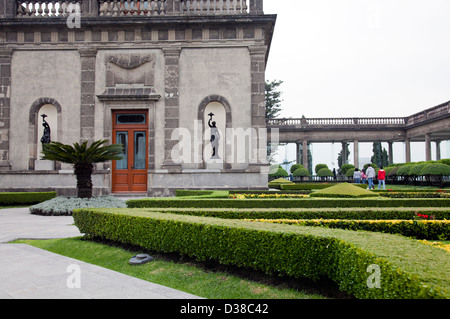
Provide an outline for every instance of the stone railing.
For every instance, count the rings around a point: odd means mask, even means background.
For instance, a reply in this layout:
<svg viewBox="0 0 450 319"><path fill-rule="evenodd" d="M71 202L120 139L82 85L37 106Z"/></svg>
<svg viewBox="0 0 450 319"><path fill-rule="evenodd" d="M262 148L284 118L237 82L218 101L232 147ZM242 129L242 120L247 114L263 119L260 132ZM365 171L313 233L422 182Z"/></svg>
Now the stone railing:
<svg viewBox="0 0 450 319"><path fill-rule="evenodd" d="M115 17L120 16L144 16L165 15L167 11L167 4L165 0L161 1L151 0L152 1L129 0L99 0L99 16L111 16Z"/></svg>
<svg viewBox="0 0 450 319"><path fill-rule="evenodd" d="M408 126L409 125L413 125L428 121L437 118L445 117L449 117L450 115L450 102L446 102L437 106L427 109L423 111L410 116L406 118Z"/></svg>
<svg viewBox="0 0 450 319"><path fill-rule="evenodd" d="M394 117L396 118L287 118L267 119L267 126L276 126L281 127L285 126L306 127L310 126L331 127L335 127L346 128L344 127L354 128L357 126L361 127L368 126L393 126L400 127L405 126L406 122L405 118Z"/></svg>
<svg viewBox="0 0 450 319"><path fill-rule="evenodd" d="M79 0L75 1L63 0L9 0L16 2L15 11L13 16L20 18L41 18L64 17L74 13L92 17L119 17L124 16L128 17L139 16L186 15L236 15L253 13L254 14L263 14L263 0Z"/></svg>
<svg viewBox="0 0 450 319"><path fill-rule="evenodd" d="M73 13L81 14L82 1L74 1L52 0L41 1L31 0L17 0L17 17L22 18L28 18L26 17L35 18L60 17L64 17L68 16Z"/></svg>
<svg viewBox="0 0 450 319"><path fill-rule="evenodd" d="M181 12L185 14L201 14L199 15L208 14L218 15L233 14L243 14L247 13L248 8L247 4L247 0L185 0L181 2Z"/></svg>

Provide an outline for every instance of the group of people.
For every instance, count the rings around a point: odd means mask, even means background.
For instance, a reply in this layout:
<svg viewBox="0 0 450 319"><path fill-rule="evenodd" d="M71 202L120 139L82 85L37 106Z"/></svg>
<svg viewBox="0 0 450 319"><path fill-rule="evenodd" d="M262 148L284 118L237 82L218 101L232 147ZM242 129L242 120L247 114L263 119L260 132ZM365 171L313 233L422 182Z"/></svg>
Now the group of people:
<svg viewBox="0 0 450 319"><path fill-rule="evenodd" d="M361 183L361 181L364 185L367 180L368 184L368 189L374 189L374 180L376 173L374 168L369 164L367 168L368 169L362 169L361 171L357 168L356 167L353 176L355 183ZM379 170L377 175L378 183L378 189L381 189L381 184L383 187L384 190L385 188L385 181L386 175L382 165Z"/></svg>

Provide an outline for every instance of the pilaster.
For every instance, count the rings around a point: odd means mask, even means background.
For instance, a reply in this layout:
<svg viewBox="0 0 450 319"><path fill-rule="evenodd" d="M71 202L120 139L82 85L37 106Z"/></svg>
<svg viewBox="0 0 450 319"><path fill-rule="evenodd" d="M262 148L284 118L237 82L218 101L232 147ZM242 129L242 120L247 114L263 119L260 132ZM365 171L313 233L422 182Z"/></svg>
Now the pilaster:
<svg viewBox="0 0 450 319"><path fill-rule="evenodd" d="M81 99L80 122L80 140L87 140L91 142L94 140L95 130L95 119L94 121L95 113L95 70L97 49L89 48L80 48L79 50L81 61Z"/></svg>
<svg viewBox="0 0 450 319"><path fill-rule="evenodd" d="M10 119L11 97L11 62L13 53L12 49L1 48L0 51L0 170L10 170L9 153L10 141Z"/></svg>

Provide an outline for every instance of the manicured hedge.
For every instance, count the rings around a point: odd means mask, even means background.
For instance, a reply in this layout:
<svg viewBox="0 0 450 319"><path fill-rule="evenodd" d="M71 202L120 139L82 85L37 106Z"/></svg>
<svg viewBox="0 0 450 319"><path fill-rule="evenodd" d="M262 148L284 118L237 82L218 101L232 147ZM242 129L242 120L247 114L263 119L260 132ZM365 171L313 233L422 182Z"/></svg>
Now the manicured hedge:
<svg viewBox="0 0 450 319"><path fill-rule="evenodd" d="M433 216L434 220L450 220L450 209L438 208L416 208L412 209L406 208L377 208L367 209L363 208L323 209L306 210L300 209L235 209L219 208L215 209L209 208L153 208L152 211L164 213L168 213L194 216L213 217L227 219L336 219L359 220L420 220L418 213L429 216Z"/></svg>
<svg viewBox="0 0 450 319"><path fill-rule="evenodd" d="M0 206L8 206L27 205L31 205L43 202L51 199L57 196L56 192L5 192L0 194Z"/></svg>
<svg viewBox="0 0 450 319"><path fill-rule="evenodd" d="M284 190L303 190L322 189L337 185L340 183L299 183L297 184L289 184L281 185L281 189ZM366 189L368 185L363 184L352 184L361 188Z"/></svg>
<svg viewBox="0 0 450 319"><path fill-rule="evenodd" d="M75 225L88 237L98 237L127 244L138 245L150 251L174 252L194 257L201 261L215 260L225 264L256 269L271 274L281 274L301 278L305 277L317 280L323 277L328 277L336 282L341 290L354 295L358 298L386 298L390 299L403 298L450 298L450 279L446 271L450 262L450 256L446 251L423 244L418 241L395 235L315 227L293 226L166 214L125 209L81 209L74 212ZM380 285L374 286L371 278L373 265L380 270Z"/></svg>
<svg viewBox="0 0 450 319"><path fill-rule="evenodd" d="M398 234L409 237L413 237L418 239L435 240L450 240L450 221L446 220L336 220L317 219L309 220L295 220L279 219L271 220L265 219L263 220L253 220L256 221L260 221L304 226L325 227L352 230L362 230L374 232L380 232L394 234Z"/></svg>
<svg viewBox="0 0 450 319"><path fill-rule="evenodd" d="M146 199L133 199L126 202L129 208L230 208L333 208L356 207L449 207L450 199L430 199L426 198L420 199L415 198L409 199L387 199L369 198L359 199L335 198L331 199L325 198L284 199L225 199L221 198L213 199L171 198L148 198Z"/></svg>

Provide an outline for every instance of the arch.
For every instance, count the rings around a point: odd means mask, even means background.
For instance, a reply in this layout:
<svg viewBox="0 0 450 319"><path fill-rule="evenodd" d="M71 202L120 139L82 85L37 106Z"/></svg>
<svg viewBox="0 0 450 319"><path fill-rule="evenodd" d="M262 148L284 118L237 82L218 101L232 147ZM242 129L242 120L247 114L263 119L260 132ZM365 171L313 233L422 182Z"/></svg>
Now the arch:
<svg viewBox="0 0 450 319"><path fill-rule="evenodd" d="M198 109L198 119L199 121L203 121L204 117L204 112L207 106L212 102L218 102L224 106L226 115L226 127L228 128L232 127L232 115L231 106L227 99L222 96L218 95L212 95L205 97L200 103Z"/></svg>
<svg viewBox="0 0 450 319"><path fill-rule="evenodd" d="M28 146L29 151L30 149L29 162L29 170L35 170L35 162L39 159L38 148L38 140L41 138L38 136L39 120L39 112L43 106L48 105L52 105L56 110L56 131L53 126L54 136L57 136L58 140L61 140L62 136L62 122L61 118L62 108L59 102L52 98L44 97L37 100L31 105L29 115L29 123Z"/></svg>
<svg viewBox="0 0 450 319"><path fill-rule="evenodd" d="M228 146L226 143L226 129L231 128L232 126L232 116L231 105L225 97L218 95L209 95L203 99L200 103L198 107L198 120L203 123L203 132L207 132L207 122L205 122L206 115L205 112L206 108L213 103L216 102L222 106L224 110L225 114L225 125L223 135L221 139L222 146L220 151L221 157L220 161L225 169L231 168L231 165L227 163L227 155L229 152ZM201 158L203 158L203 162L202 167L205 168L207 167L204 151L205 144L203 142L203 146L201 148L202 151Z"/></svg>

